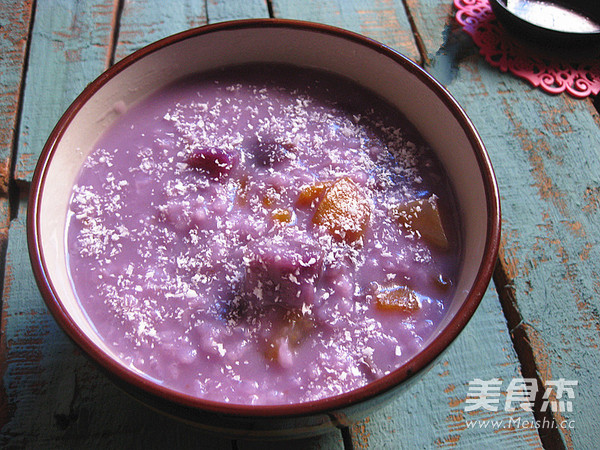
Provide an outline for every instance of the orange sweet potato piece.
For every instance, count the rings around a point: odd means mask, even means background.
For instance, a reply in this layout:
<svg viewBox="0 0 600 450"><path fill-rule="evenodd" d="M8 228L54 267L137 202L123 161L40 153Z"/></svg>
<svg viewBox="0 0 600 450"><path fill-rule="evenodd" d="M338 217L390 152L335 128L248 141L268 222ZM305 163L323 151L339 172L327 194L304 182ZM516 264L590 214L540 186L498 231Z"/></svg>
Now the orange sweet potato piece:
<svg viewBox="0 0 600 450"><path fill-rule="evenodd" d="M265 352L265 357L270 360L286 366L288 362L293 356L294 351L311 332L314 327L314 322L310 316L306 316L297 311L293 311L289 315L282 319L283 321L279 329L275 331L267 340L267 346Z"/></svg>
<svg viewBox="0 0 600 450"><path fill-rule="evenodd" d="M409 313L415 312L421 308L421 305L417 295L413 290L406 286L401 285L390 288L379 290L376 295L376 305L378 309L385 311L393 311Z"/></svg>
<svg viewBox="0 0 600 450"><path fill-rule="evenodd" d="M247 176L244 175L240 180L236 200L239 205L246 205L248 201L248 180Z"/></svg>
<svg viewBox="0 0 600 450"><path fill-rule="evenodd" d="M449 248L449 243L442 221L435 196L428 199L422 199L411 201L404 205L399 205L392 210L392 214L405 229L416 234L432 245L440 249L445 250Z"/></svg>
<svg viewBox="0 0 600 450"><path fill-rule="evenodd" d="M279 193L277 189L272 187L270 187L265 190L263 197L263 202L262 200L263 206L264 206L268 208L271 207L278 201L279 197Z"/></svg>
<svg viewBox="0 0 600 450"><path fill-rule="evenodd" d="M334 235L347 242L354 242L363 236L369 223L371 211L369 201L363 194L359 188L350 178L345 177L339 179L330 187L326 191L313 217L313 223L324 226Z"/></svg>
<svg viewBox="0 0 600 450"><path fill-rule="evenodd" d="M290 222L292 218L292 213L287 209L274 209L271 215L274 220L277 220L283 223L284 222Z"/></svg>
<svg viewBox="0 0 600 450"><path fill-rule="evenodd" d="M319 182L314 184L305 186L301 189L297 202L297 206L311 206L315 200L319 198L327 187L331 186L331 183L325 182Z"/></svg>

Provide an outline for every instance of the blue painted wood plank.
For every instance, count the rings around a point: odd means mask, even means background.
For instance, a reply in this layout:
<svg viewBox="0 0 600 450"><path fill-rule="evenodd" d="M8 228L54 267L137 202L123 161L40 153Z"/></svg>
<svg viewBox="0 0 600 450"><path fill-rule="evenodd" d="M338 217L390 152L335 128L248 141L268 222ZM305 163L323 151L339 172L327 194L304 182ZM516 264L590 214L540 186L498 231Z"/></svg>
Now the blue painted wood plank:
<svg viewBox="0 0 600 450"><path fill-rule="evenodd" d="M487 65L470 39L452 20L453 8L449 2L438 0L412 1L412 14L423 39L431 69L463 105L478 128L492 158L500 188L503 210L503 240L498 277L498 290L513 314L515 343L543 383L564 379L579 382L573 391L572 408L554 413L557 423L573 424L574 428L561 429L559 438L567 448L596 448L600 439L597 417L600 412L599 396L600 376L600 230L600 119L590 100L575 100L565 95L552 96L533 88L526 82Z"/></svg>
<svg viewBox="0 0 600 450"><path fill-rule="evenodd" d="M191 27L201 25L207 22L254 17L268 17L268 10L265 2L251 2L209 1L206 6L207 10L203 9L198 2L181 2L173 5L167 19L160 9L152 2L139 2L127 1L124 6L117 43L116 53L117 57L121 57L155 40ZM336 431L317 438L299 441L300 448L317 448L324 445L328 448L334 448L341 443L341 436ZM239 441L237 444L239 448L251 448L256 445L263 447L269 443ZM288 445L294 445L293 441Z"/></svg>
<svg viewBox="0 0 600 450"><path fill-rule="evenodd" d="M274 17L313 21L340 27L362 34L375 37L381 42L399 51L414 61L419 61L420 57L407 14L402 0L307 0L303 1L287 0L272 0Z"/></svg>
<svg viewBox="0 0 600 450"><path fill-rule="evenodd" d="M206 6L204 1L191 0L171 1L166 4L161 0L125 0L123 6L120 22L119 34L115 54L115 61L119 60L142 47L172 34L191 28L207 24Z"/></svg>
<svg viewBox="0 0 600 450"><path fill-rule="evenodd" d="M269 12L266 0L207 0L207 14L209 23L215 23L230 20L253 18L269 18Z"/></svg>
<svg viewBox="0 0 600 450"><path fill-rule="evenodd" d="M19 134L18 155L16 161L15 176L17 180L27 182L31 180L38 157L52 129L64 111L85 86L102 72L107 66L110 56L110 45L116 9L115 0L97 0L86 2L79 2L75 0L61 0L51 1L45 0L37 2L30 48Z"/></svg>
<svg viewBox="0 0 600 450"><path fill-rule="evenodd" d="M28 37L32 6L32 0L17 3L3 0L0 4L0 27L2 38L0 42L0 93L0 110L2 114L0 122L0 195L7 195L10 173L15 134L14 132L17 121L19 99L21 88L21 78L24 66L26 47Z"/></svg>
<svg viewBox="0 0 600 450"><path fill-rule="evenodd" d="M435 446L465 445L481 446L502 441L504 445L521 447L540 446L539 436L535 429L501 431L483 428L467 428L466 421L471 420L485 424L492 420L498 420L508 424L511 417L522 420L533 420L533 415L524 411L518 412L512 416L501 410L494 414L482 416L465 414L464 408L468 382L476 378L488 379L500 378L508 385L512 378L521 376L519 362L514 351L498 298L494 291L489 291L483 305L465 331L449 351L446 359L426 376L423 380L385 409L371 416L353 429L354 445L360 448L428 447ZM313 3L314 8L291 1L275 0L272 7L276 15L325 22L360 32L390 45L390 36L397 36L400 26L410 34L408 19L403 25L374 26L371 18L383 13L389 22L393 16L390 12L393 2L365 1L360 3L361 14L357 10L359 5L337 2L319 2L320 7ZM415 46L412 58L418 60L418 54ZM395 4L396 10L402 7L402 1Z"/></svg>
<svg viewBox="0 0 600 450"><path fill-rule="evenodd" d="M231 449L231 441L211 436L153 411L135 401L114 386L72 343L58 327L41 299L29 264L25 231L26 195L22 196L18 218L11 222L4 285L2 311L2 333L0 343L0 372L3 376L0 390L0 448L198 448L199 443L206 448Z"/></svg>
<svg viewBox="0 0 600 450"><path fill-rule="evenodd" d="M208 23L214 23L222 21L249 18L269 18L268 8L265 0L239 1L224 1L212 0L205 2L191 1L172 2L167 10L161 7L163 2L156 0L126 0L124 4L120 22L119 37L114 60L119 60L142 47L169 35Z"/></svg>
<svg viewBox="0 0 600 450"><path fill-rule="evenodd" d="M211 0L207 2L207 11L205 12L199 8L195 12L191 12L193 2L172 3L170 15L167 21L161 11L153 2L135 2L127 1L124 6L117 43L116 55L123 55L147 44L151 41L177 32L189 27L201 24L206 21L213 22L224 20L239 19L257 17L268 17L268 9L264 1L235 1L225 0L219 1ZM276 443L260 441L237 441L236 445L241 449L264 448L278 448L282 445L292 448L305 449L329 448L333 449L343 447L341 435L336 429L331 432L314 438L288 441L281 441Z"/></svg>

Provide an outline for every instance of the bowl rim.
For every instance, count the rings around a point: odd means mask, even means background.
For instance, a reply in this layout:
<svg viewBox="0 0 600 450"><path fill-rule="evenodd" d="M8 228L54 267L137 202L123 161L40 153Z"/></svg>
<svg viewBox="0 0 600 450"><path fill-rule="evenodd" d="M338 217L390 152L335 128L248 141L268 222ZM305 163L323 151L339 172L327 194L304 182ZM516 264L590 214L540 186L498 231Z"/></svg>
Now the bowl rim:
<svg viewBox="0 0 600 450"><path fill-rule="evenodd" d="M42 151L33 176L27 211L27 238L30 258L35 278L44 301L54 318L72 341L105 370L122 381L159 398L182 406L239 418L278 417L297 417L330 412L346 408L387 392L402 384L430 365L454 340L471 318L481 301L493 274L499 247L501 225L498 187L489 156L474 126L460 105L444 87L422 68L397 51L377 41L354 32L325 24L289 19L269 19L236 20L206 25L181 32L164 38L148 45L126 57L109 68L85 88L64 113L51 133ZM463 304L435 339L403 365L389 374L358 389L324 399L295 404L255 405L233 404L203 399L159 385L127 368L97 348L69 315L59 299L46 264L41 246L39 208L48 168L64 133L74 118L90 98L113 77L139 60L165 47L201 35L229 30L252 29L258 28L283 28L332 35L366 47L391 59L420 80L437 96L450 111L464 131L475 155L483 181L486 202L489 209L486 226L486 239L483 256L474 283Z"/></svg>

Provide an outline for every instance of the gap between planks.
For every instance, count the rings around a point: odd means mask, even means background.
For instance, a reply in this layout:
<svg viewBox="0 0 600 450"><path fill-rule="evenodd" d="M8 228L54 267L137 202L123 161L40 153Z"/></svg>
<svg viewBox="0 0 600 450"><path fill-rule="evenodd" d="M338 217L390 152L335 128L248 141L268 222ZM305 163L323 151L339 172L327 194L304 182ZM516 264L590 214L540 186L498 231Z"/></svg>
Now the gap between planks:
<svg viewBox="0 0 600 450"><path fill-rule="evenodd" d="M115 0L115 3L113 19L113 24L112 28L113 30L109 47L107 67L111 67L115 63L116 55L116 51L118 43L120 32L121 19L124 7L125 0Z"/></svg>
<svg viewBox="0 0 600 450"><path fill-rule="evenodd" d="M18 214L21 188L16 181L15 176L16 165L18 156L19 135L18 131L21 125L25 87L25 82L27 75L29 64L31 40L35 19L35 12L37 4L37 0L33 0L31 4L28 27L21 74L21 80L18 93L16 117L13 130L10 154L10 172L7 189L8 189L7 196L9 214L7 228L12 220L17 218ZM4 269L5 255L3 252L0 276L4 279ZM24 187L28 192L28 183Z"/></svg>
<svg viewBox="0 0 600 450"><path fill-rule="evenodd" d="M266 0L266 4L268 12L269 18L275 18L273 6L272 0Z"/></svg>
<svg viewBox="0 0 600 450"><path fill-rule="evenodd" d="M539 374L538 365L536 361L534 348L528 338L521 314L515 300L507 271L499 260L494 271L492 283L494 283L506 321L512 343L520 364L523 378L535 379L538 387L533 408L534 419L540 423L549 422L553 425L546 428L538 427L538 434L545 450L566 450L565 444L562 439L556 419L550 410L542 411L541 407L543 403L542 397L544 390L538 388L545 386Z"/></svg>
<svg viewBox="0 0 600 450"><path fill-rule="evenodd" d="M412 31L415 43L419 54L419 58L418 65L422 67L425 71L425 66L430 64L430 61L426 47L413 16L411 9L408 3L411 0L402 0L403 5Z"/></svg>
<svg viewBox="0 0 600 450"><path fill-rule="evenodd" d="M33 29L36 4L36 0L31 1L29 12L26 41L23 54L22 67L20 74L20 82L18 87L15 120L10 141L9 160L9 174L5 192L0 195L0 209L1 219L3 222L0 228L0 262L0 292L4 292L5 266L8 241L8 234L11 222L17 217L18 213L21 190L14 177L19 139L19 135L17 131L20 127L25 86L25 82L29 60L31 38ZM0 306L2 306L3 300L0 296Z"/></svg>

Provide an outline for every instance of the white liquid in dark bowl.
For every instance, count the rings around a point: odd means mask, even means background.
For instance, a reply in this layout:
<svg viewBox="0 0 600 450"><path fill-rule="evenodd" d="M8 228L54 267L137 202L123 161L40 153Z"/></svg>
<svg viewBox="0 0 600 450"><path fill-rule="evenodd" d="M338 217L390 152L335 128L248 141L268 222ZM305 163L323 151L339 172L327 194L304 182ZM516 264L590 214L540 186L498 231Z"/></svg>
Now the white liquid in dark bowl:
<svg viewBox="0 0 600 450"><path fill-rule="evenodd" d="M320 72L287 67L262 65L230 69L190 78L168 86L125 113L98 143L84 164L73 191L68 220L67 248L70 273L78 299L101 337L120 357L123 363L178 391L207 399L242 404L280 404L315 400L352 390L392 371L417 353L442 319L452 295L461 257L457 207L449 182L429 147L398 112L352 82Z"/></svg>

